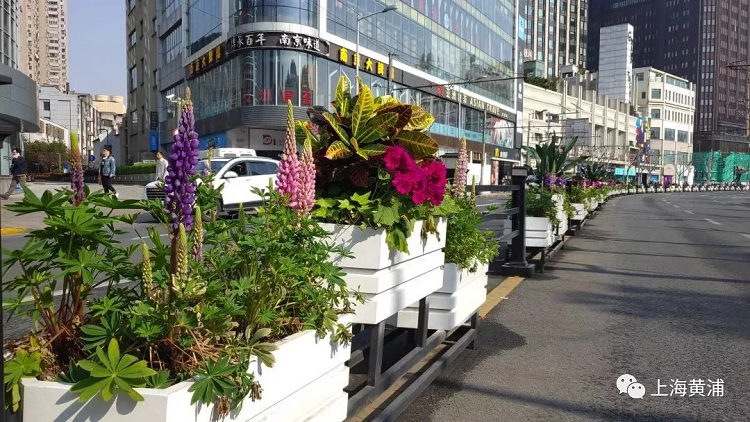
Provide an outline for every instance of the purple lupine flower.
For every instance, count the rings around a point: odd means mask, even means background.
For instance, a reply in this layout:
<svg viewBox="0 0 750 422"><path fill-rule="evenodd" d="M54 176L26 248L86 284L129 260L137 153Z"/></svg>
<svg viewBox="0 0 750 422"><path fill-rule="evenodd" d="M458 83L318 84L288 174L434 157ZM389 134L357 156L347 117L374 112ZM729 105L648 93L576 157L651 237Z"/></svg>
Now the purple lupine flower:
<svg viewBox="0 0 750 422"><path fill-rule="evenodd" d="M555 182L556 187L557 186L564 187L567 185L567 181L563 178L562 177L558 177Z"/></svg>
<svg viewBox="0 0 750 422"><path fill-rule="evenodd" d="M297 148L294 123L293 112L291 101L287 102L287 122L286 137L283 151L277 173L277 190L283 195L289 196L289 206L296 209L298 206L298 192L299 188L298 183L299 163L297 155Z"/></svg>
<svg viewBox="0 0 750 422"><path fill-rule="evenodd" d="M195 121L189 87L185 93L185 100L183 101L179 127L173 138L174 141L169 159L168 174L165 178L164 186L166 210L171 216L173 230L177 231L181 222L187 231L191 230L193 221L193 208L196 198L196 184L189 179L196 173L194 166L199 162L199 146L198 135L194 130Z"/></svg>
<svg viewBox="0 0 750 422"><path fill-rule="evenodd" d="M558 178L555 175L549 174L545 176L543 183L545 187L550 188L554 187Z"/></svg>
<svg viewBox="0 0 750 422"><path fill-rule="evenodd" d="M452 196L455 198L463 197L467 183L468 157L466 146L466 139L462 138L458 154L452 188Z"/></svg>

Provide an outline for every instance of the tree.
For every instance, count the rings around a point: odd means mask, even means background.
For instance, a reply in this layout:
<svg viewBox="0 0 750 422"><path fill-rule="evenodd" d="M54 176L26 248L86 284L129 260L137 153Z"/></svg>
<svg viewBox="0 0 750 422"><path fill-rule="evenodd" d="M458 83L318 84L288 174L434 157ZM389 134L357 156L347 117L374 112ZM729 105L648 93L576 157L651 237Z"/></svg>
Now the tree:
<svg viewBox="0 0 750 422"><path fill-rule="evenodd" d="M60 169L62 163L70 161L70 150L63 142L57 141L53 142L35 141L24 144L24 150L25 156L29 164L29 169L34 169L34 164L39 163L46 169L51 171Z"/></svg>
<svg viewBox="0 0 750 422"><path fill-rule="evenodd" d="M540 87L547 90L557 91L558 86L559 82L557 78L554 77L548 78L539 77L531 75L524 76L524 82Z"/></svg>

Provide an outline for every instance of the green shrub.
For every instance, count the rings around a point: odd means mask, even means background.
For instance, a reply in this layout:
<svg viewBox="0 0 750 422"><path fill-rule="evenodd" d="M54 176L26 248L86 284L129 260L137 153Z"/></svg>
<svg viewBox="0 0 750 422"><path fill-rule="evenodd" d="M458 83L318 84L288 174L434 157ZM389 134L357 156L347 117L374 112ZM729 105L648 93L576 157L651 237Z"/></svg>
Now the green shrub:
<svg viewBox="0 0 750 422"><path fill-rule="evenodd" d="M479 265L489 263L498 253L498 246L494 239L494 233L490 231L481 231L479 227L482 223L482 215L470 198L463 197L455 200L458 207L458 212L448 215L446 245L444 249L446 263L454 263L460 267L475 271Z"/></svg>
<svg viewBox="0 0 750 422"><path fill-rule="evenodd" d="M156 171L156 167L155 163L138 163L128 166L117 166L116 173L120 175L150 174L154 174Z"/></svg>

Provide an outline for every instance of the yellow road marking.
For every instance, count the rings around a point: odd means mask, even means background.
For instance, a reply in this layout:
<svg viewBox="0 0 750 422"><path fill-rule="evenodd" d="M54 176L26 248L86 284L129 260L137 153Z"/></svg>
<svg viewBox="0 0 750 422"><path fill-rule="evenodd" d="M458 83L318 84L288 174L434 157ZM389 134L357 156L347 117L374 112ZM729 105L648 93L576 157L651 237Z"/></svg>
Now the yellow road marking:
<svg viewBox="0 0 750 422"><path fill-rule="evenodd" d="M21 234L27 231L27 229L25 228L11 227L13 228L0 228L0 235L10 235Z"/></svg>
<svg viewBox="0 0 750 422"><path fill-rule="evenodd" d="M504 300L508 298L507 297L524 279L523 277L508 277L491 291L487 295L486 301L480 307L478 312L481 317L485 318L487 314Z"/></svg>

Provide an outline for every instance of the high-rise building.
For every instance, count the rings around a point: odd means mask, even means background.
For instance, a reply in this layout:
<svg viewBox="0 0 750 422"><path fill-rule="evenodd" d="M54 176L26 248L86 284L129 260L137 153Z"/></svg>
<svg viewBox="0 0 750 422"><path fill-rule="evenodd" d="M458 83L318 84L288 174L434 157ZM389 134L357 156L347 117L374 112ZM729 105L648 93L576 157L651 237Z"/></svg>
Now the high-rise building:
<svg viewBox="0 0 750 422"><path fill-rule="evenodd" d="M524 60L528 62L536 62L536 64L527 64L527 69L538 67L544 69L535 76L549 77L558 76L562 66L569 65L576 65L582 68L586 66L588 22L588 0L528 0L524 13L526 19Z"/></svg>
<svg viewBox="0 0 750 422"><path fill-rule="evenodd" d="M67 23L66 0L20 0L20 46L19 69L40 85L53 86L63 92L68 89L67 40Z"/></svg>
<svg viewBox="0 0 750 422"><path fill-rule="evenodd" d="M20 53L19 42L19 25L20 5L18 0L5 0L0 2L0 78L0 176L8 175L11 162L11 147L23 147L19 132L35 132L39 130L39 115L37 105L37 84L31 79L18 70ZM8 188L9 178L0 178L0 191Z"/></svg>
<svg viewBox="0 0 750 422"><path fill-rule="evenodd" d="M158 122L157 97L157 68L157 29L156 24L157 2L160 6L170 1L158 0L126 0L126 48L128 100L127 105L127 114L124 120L124 156L119 161L123 163L131 163L154 159L154 152L158 150L157 131ZM171 0L172 3L183 3L179 0Z"/></svg>
<svg viewBox="0 0 750 422"><path fill-rule="evenodd" d="M355 65L359 65L361 78L378 95L392 93L403 101L420 104L437 118L430 130L446 152L458 146L459 136L466 136L475 161L498 152L500 159L518 161L521 129L516 123L520 88L518 72L516 3L510 0L492 2L444 0L408 1L396 2L397 10L378 14L387 4L374 0L315 0L282 4L219 0L167 0L160 6L158 15L160 142L163 147L170 143L176 123L176 102L188 85L191 89L202 149L209 145L254 148L261 155L277 156L283 147L286 101L292 101L297 118L307 118L306 109L314 105L330 106L338 79L343 76L356 88ZM370 16L360 21L360 60L356 58L357 17ZM476 79L470 83L453 84Z"/></svg>
<svg viewBox="0 0 750 422"><path fill-rule="evenodd" d="M696 115L694 127L695 135L694 147L696 151L748 152L750 146L747 135L748 103L748 76L744 70L731 68L732 63L747 63L750 58L750 0L709 0L702 2L695 0L627 0L612 2L601 0L594 0L591 4L588 61L589 68L596 68L599 61L599 27L628 23L634 26L634 67L655 67L697 84Z"/></svg>
<svg viewBox="0 0 750 422"><path fill-rule="evenodd" d="M630 101L633 63L633 28L629 23L600 28L598 79L598 94L624 102Z"/></svg>

